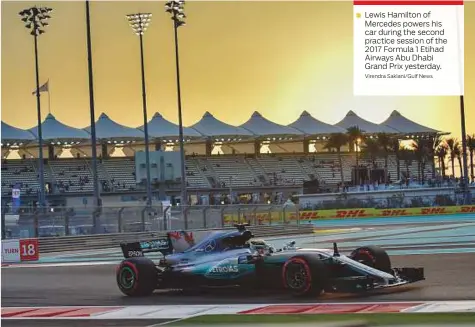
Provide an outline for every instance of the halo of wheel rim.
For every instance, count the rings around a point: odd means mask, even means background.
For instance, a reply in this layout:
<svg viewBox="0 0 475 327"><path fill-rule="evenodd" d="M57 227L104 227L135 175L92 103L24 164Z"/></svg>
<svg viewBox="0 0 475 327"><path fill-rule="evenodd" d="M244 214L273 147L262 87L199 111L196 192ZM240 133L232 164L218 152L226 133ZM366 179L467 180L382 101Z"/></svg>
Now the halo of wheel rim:
<svg viewBox="0 0 475 327"><path fill-rule="evenodd" d="M374 267L375 263L375 258L371 252L365 249L359 249L355 255L355 259L360 262L368 266L373 267Z"/></svg>
<svg viewBox="0 0 475 327"><path fill-rule="evenodd" d="M134 271L129 267L125 266L121 268L119 275L119 279L121 286L125 289L130 289L134 287L135 281L135 276L136 278Z"/></svg>
<svg viewBox="0 0 475 327"><path fill-rule="evenodd" d="M310 280L308 275L307 270L304 264L299 262L291 262L287 267L285 275L286 281L287 286L291 289L298 292L303 291L308 288L308 284Z"/></svg>

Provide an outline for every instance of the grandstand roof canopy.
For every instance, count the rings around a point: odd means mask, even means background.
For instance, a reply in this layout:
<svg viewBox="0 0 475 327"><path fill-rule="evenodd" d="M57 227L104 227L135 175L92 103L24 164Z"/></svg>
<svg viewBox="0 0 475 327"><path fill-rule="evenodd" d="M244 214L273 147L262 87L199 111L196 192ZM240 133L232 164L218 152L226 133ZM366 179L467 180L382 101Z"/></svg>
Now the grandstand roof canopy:
<svg viewBox="0 0 475 327"><path fill-rule="evenodd" d="M410 135L442 133L434 129L421 125L406 118L397 111L393 111L389 117L381 124L372 123L356 115L353 111L349 111L341 121L334 125L327 124L311 116L308 112L304 111L297 120L286 126L275 123L265 118L256 111L247 122L239 126L234 126L220 121L207 111L199 121L191 126L184 128L185 137L192 139L211 138L217 141L243 141L263 137L269 137L278 138L310 136L342 132L351 127L357 126L366 133L372 134L384 132ZM136 140L141 141L144 137L143 126L136 128L128 127L115 122L105 114L101 114L96 123L96 133L98 139L109 143L113 143ZM59 142L63 143L78 142L90 138L90 127L80 129L69 126L58 121L50 113L42 124L44 140L51 142ZM158 138L164 140L176 140L179 133L178 126L157 113L149 122L149 132L152 138ZM37 127L26 130L14 127L2 122L2 144L9 144L25 143L36 140Z"/></svg>
<svg viewBox="0 0 475 327"><path fill-rule="evenodd" d="M220 139L221 138L234 138L232 139L241 138L249 138L253 136L253 135L250 131L243 128L230 125L223 122L217 119L211 114L207 112L203 115L202 119L190 127L196 130L200 133L206 136Z"/></svg>
<svg viewBox="0 0 475 327"><path fill-rule="evenodd" d="M353 127L359 127L363 132L368 133L397 133L399 132L390 127L383 125L376 124L368 121L360 117L354 112L350 110L344 118L339 122L334 125L346 129Z"/></svg>
<svg viewBox="0 0 475 327"><path fill-rule="evenodd" d="M308 135L332 134L333 133L345 133L346 131L345 129L340 127L331 125L323 122L317 119L310 115L307 111L303 111L299 118L289 126L299 130Z"/></svg>
<svg viewBox="0 0 475 327"><path fill-rule="evenodd" d="M381 124L397 130L398 132L410 134L411 133L416 134L423 133L427 134L431 133L439 133L440 131L424 126L410 120L403 116L395 109L388 118L383 122Z"/></svg>
<svg viewBox="0 0 475 327"><path fill-rule="evenodd" d="M148 123L148 132L150 136L154 138L169 139L178 137L179 133L179 126L165 119L158 111ZM191 128L185 127L184 126L183 131L185 137L199 138L203 136L197 131ZM144 124L138 128L143 131Z"/></svg>
<svg viewBox="0 0 475 327"><path fill-rule="evenodd" d="M73 142L88 140L90 137L84 130L72 127L64 124L58 121L52 114L48 114L45 120L41 123L42 131L42 136L43 140L51 142L66 142L75 141ZM38 127L37 126L28 130L38 139Z"/></svg>
<svg viewBox="0 0 475 327"><path fill-rule="evenodd" d="M295 128L278 124L271 121L263 117L259 112L255 111L252 115L249 120L240 126L250 131L254 134L258 136L291 136L304 135L301 131L295 129Z"/></svg>
<svg viewBox="0 0 475 327"><path fill-rule="evenodd" d="M2 143L21 143L35 140L35 137L31 132L20 129L12 126L2 121L1 124L1 139Z"/></svg>
<svg viewBox="0 0 475 327"><path fill-rule="evenodd" d="M106 114L102 113L99 118L96 122L96 135L97 139L107 140L116 139L121 139L125 140L129 139L140 139L144 137L143 132L137 129L128 127L117 123L110 119ZM90 126L83 130L85 130L90 134Z"/></svg>

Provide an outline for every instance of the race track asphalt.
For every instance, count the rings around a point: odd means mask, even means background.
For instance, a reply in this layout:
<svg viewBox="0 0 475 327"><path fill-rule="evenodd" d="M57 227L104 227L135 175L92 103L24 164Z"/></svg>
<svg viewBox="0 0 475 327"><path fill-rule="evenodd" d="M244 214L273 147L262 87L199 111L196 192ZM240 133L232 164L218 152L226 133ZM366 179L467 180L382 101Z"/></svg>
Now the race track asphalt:
<svg viewBox="0 0 475 327"><path fill-rule="evenodd" d="M2 307L21 306L39 306L100 305L104 306L115 305L228 304L255 303L316 302L317 298L303 300L280 294L248 294L243 292L215 291L204 294L186 294L170 292L161 292L145 298L131 298L123 296L117 288L115 278L115 265L101 265L97 266L75 266L2 269ZM370 294L365 296L343 295L325 295L317 300L321 302L364 301L424 301L447 300L473 300L475 296L474 290L475 280L475 252L464 254L442 254L395 256L392 259L394 267L425 267L426 280L414 284Z"/></svg>

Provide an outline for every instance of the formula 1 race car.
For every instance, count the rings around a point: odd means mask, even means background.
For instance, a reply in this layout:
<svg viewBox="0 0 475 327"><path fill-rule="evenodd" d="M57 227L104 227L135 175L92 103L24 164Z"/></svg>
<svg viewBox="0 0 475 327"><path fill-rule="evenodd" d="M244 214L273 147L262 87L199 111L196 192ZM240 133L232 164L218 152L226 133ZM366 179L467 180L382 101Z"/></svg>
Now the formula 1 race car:
<svg viewBox="0 0 475 327"><path fill-rule="evenodd" d="M317 296L325 292L333 292L351 293L398 286L424 280L424 268L392 268L389 256L383 249L373 246L364 246L356 249L347 256L340 254L335 242L332 250L327 249L299 248L295 247L295 241L290 242L281 249L276 250L265 241L253 238L252 232L246 229L246 225L240 224L233 230L213 231L194 245L192 240L187 240L190 247L186 249L174 250L174 242L179 234L187 236L187 232L169 232L165 238L142 242L124 243L120 245L125 258L118 266L116 276L119 289L128 296L148 296L157 289L192 289L226 287L238 287L250 289L265 288L284 291L296 296ZM165 256L156 263L143 255L149 252L160 252Z"/></svg>

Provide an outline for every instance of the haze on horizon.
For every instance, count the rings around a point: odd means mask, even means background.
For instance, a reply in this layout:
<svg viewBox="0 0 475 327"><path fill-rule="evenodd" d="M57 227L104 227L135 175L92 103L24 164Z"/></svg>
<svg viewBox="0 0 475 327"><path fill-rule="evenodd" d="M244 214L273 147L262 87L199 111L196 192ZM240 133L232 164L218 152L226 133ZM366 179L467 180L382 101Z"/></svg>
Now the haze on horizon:
<svg viewBox="0 0 475 327"><path fill-rule="evenodd" d="M222 121L236 125L244 123L256 109L265 117L280 124L288 124L296 120L303 110L328 123L337 123L350 109L367 120L379 123L386 119L394 109L410 119L427 126L452 133L460 138L459 97L354 97L352 90L353 15L352 2L203 2L193 1L186 4L187 25L179 30L184 121L185 125L193 125L207 110ZM49 6L55 9L45 34L39 38L41 84L49 79L51 94L51 111L59 121L72 126L82 128L89 125L89 98L88 94L84 2L59 2L2 1L2 103L2 121L19 128L30 128L36 125L36 102L32 92L34 88L34 67L33 42L18 15L19 11L35 4ZM138 12L152 12L152 23L144 36L149 120L158 111L167 119L177 123L175 68L172 23L161 2L116 2L91 2L96 118L103 112L116 122L133 127L143 125L142 116L138 36L134 35L125 18L126 14ZM468 133L475 133L475 64L473 60L465 60L466 123ZM465 3L465 58L475 58L475 19L475 3ZM47 94L42 93L42 112L44 118L48 113Z"/></svg>

